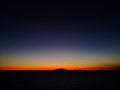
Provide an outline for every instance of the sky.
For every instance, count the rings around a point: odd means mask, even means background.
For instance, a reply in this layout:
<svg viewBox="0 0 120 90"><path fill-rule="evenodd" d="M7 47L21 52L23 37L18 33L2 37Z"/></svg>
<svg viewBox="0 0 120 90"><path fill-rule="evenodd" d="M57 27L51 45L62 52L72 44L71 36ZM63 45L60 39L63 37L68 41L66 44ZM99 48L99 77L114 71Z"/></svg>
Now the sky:
<svg viewBox="0 0 120 90"><path fill-rule="evenodd" d="M116 69L120 69L120 25L119 27L120 19L120 15L119 8L117 3L109 2L105 3L101 2L81 2L63 1L65 2L59 1L54 2L48 1L44 2L34 3L31 2L27 3L12 3L6 2L8 3L2 3L0 9L0 66L0 70L52 70L58 68L62 68L72 70L87 70Z"/></svg>

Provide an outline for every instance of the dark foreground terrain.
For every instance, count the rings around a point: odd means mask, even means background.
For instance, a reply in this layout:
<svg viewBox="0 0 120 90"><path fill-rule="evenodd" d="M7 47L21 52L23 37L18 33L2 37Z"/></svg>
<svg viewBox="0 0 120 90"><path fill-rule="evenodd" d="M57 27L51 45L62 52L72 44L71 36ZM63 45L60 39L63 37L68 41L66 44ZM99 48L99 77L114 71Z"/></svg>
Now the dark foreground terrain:
<svg viewBox="0 0 120 90"><path fill-rule="evenodd" d="M0 90L110 90L108 89L115 90L120 90L120 86L119 79L120 75L119 73L120 71L62 71L56 70L54 71L0 71L0 82L2 86L0 86L1 89Z"/></svg>

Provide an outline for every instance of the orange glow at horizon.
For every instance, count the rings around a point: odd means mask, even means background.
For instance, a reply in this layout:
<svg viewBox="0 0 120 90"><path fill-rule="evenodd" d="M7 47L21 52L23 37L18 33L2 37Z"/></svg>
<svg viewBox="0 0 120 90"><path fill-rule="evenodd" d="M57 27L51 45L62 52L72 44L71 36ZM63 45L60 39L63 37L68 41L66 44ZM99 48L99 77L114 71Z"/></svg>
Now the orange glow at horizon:
<svg viewBox="0 0 120 90"><path fill-rule="evenodd" d="M62 68L66 70L115 70L119 69L120 71L120 66L111 66L113 65L106 67L108 66L100 66L102 67L98 66L94 67L96 66L91 67L93 66L89 67L86 67L88 66L84 67L0 67L0 70L55 70L59 68Z"/></svg>
<svg viewBox="0 0 120 90"><path fill-rule="evenodd" d="M11 55L4 55L0 57L0 70L54 70L58 68L63 68L67 70L111 70L120 69L120 59L118 57L114 57L105 55L94 54L76 53L69 53L71 52L65 53L59 53L55 52L57 53L52 53L38 54L18 55L15 54Z"/></svg>

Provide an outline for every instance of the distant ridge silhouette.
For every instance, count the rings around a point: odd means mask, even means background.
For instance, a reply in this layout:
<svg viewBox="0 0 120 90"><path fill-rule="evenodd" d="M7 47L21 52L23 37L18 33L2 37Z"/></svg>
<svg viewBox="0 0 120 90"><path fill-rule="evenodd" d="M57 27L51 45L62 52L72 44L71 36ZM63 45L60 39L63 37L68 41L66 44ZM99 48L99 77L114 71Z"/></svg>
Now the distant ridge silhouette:
<svg viewBox="0 0 120 90"><path fill-rule="evenodd" d="M57 68L56 71L68 71L66 69L62 68Z"/></svg>

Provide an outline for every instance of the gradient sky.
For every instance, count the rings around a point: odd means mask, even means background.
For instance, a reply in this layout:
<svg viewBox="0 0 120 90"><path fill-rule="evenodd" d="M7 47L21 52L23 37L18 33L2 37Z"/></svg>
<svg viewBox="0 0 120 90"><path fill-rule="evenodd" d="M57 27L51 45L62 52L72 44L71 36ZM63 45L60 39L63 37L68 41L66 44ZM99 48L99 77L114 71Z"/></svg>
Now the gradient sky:
<svg viewBox="0 0 120 90"><path fill-rule="evenodd" d="M120 30L119 23L120 17L119 19L120 14L119 9L116 4L110 2L106 4L102 2L97 3L85 2L77 3L71 2L67 2L41 2L37 4L31 3L32 4L15 3L17 4L7 3L1 4L0 13L1 11L0 18L0 70L13 70L15 69L20 70L27 69L31 70L32 69L36 70L37 69L44 70L60 68L71 69L116 69L120 68Z"/></svg>

